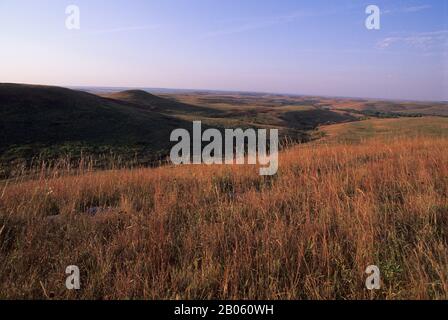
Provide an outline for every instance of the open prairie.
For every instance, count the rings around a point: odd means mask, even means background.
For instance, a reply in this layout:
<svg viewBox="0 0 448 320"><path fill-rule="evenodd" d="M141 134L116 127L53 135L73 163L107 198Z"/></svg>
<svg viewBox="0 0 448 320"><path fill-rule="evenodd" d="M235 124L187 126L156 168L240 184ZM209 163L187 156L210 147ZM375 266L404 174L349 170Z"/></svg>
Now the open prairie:
<svg viewBox="0 0 448 320"><path fill-rule="evenodd" d="M90 315L71 300L100 301L101 315L130 317L134 311L163 319L213 319L242 318L286 319L309 310L315 317L321 312L361 315L350 310L355 303L342 300L443 300L421 309L425 315L448 303L448 0L248 0L150 0L116 0L32 1L0 0L0 309L10 303L13 315L26 310L34 317L55 315L63 319L67 314ZM45 314L4 300L53 300ZM364 313L388 314L381 304L363 301ZM406 311L414 314L411 304L395 303Z"/></svg>
<svg viewBox="0 0 448 320"><path fill-rule="evenodd" d="M62 175L61 166L45 172L33 180L17 178L0 184L0 298L85 299L414 299L448 299L448 118L421 118L415 119L378 119L321 128L326 132L322 140L289 148L280 154L278 175L271 177L261 177L253 166L188 166L95 171L83 168ZM65 287L65 267L74 264L80 267L82 279L82 290L68 291ZM382 270L381 290L365 290L365 268L373 264ZM419 133L409 135L408 129Z"/></svg>
<svg viewBox="0 0 448 320"><path fill-rule="evenodd" d="M403 101L359 98L329 97L300 95L257 93L207 92L197 91L199 92L185 93L163 94L167 97L172 97L179 101L187 102L195 105L214 106L221 109L244 108L250 109L262 107L269 108L277 108L277 110L289 109L291 111L296 111L312 109L339 110L361 114L366 111L384 113L392 113L413 115L417 114L426 115L431 115L448 116L448 103L437 101L433 102L409 101Z"/></svg>
<svg viewBox="0 0 448 320"><path fill-rule="evenodd" d="M392 138L395 137L425 137L448 138L448 118L436 117L423 117L419 118L380 119L375 118L364 121L355 122L326 126L321 129L325 137L322 141L327 142L331 141L335 142L356 143L361 143L367 139L374 137Z"/></svg>

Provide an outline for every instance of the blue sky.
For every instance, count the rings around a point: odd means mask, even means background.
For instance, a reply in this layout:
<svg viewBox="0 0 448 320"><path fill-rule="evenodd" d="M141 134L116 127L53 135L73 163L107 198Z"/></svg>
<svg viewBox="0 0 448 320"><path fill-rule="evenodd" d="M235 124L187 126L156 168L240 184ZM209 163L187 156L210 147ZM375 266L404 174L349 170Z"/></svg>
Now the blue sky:
<svg viewBox="0 0 448 320"><path fill-rule="evenodd" d="M387 1L339 0L238 0L126 0L0 0L0 82L34 83L73 86L155 87L254 91L305 94L428 100L448 100L448 0L391 0ZM81 11L81 30L67 30L65 26L65 7L71 4L78 5ZM381 30L367 30L364 24L367 15L365 11L368 4L378 5L381 10Z"/></svg>

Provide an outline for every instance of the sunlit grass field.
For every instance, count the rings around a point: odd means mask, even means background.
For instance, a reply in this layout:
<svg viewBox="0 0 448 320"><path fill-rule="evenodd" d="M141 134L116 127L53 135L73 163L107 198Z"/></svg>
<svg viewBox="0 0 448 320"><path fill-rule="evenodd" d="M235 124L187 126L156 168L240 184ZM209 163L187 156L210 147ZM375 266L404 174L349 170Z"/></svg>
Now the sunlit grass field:
<svg viewBox="0 0 448 320"><path fill-rule="evenodd" d="M329 134L323 140L290 148L280 154L278 175L271 177L259 177L257 168L248 166L190 166L92 172L86 169L61 177L60 168L41 173L40 178L2 182L0 190L0 298L85 299L413 299L448 299L448 145L446 120L437 118L416 119L419 128L430 128L410 136L405 128L415 131L408 119L382 120L347 124L326 129ZM373 264L381 269L381 289L372 292L365 289L366 267ZM78 265L81 271L81 291L68 291L65 286L67 265ZM99 208L95 215L89 214L92 208ZM432 134L433 129L444 134Z"/></svg>
<svg viewBox="0 0 448 320"><path fill-rule="evenodd" d="M387 139L394 137L439 137L448 138L448 117L423 117L419 118L378 119L371 119L364 121L353 122L333 125L323 127L321 131L323 132L325 137L322 141L327 142L332 141L338 143L342 142L347 143L360 143L373 137L382 137Z"/></svg>

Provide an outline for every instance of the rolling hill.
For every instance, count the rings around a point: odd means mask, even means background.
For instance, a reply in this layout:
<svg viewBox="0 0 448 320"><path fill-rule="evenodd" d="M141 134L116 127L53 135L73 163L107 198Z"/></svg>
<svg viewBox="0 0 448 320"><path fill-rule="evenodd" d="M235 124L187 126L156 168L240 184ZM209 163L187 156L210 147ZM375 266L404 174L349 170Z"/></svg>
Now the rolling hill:
<svg viewBox="0 0 448 320"><path fill-rule="evenodd" d="M2 163L19 159L29 159L40 154L50 158L69 153L76 154L82 151L95 154L112 152L131 157L137 152L149 158L154 158L158 154L162 154L168 150L169 135L173 129L192 126L180 119L149 109L145 109L135 105L79 91L56 87L10 84L0 84L0 150Z"/></svg>
<svg viewBox="0 0 448 320"><path fill-rule="evenodd" d="M335 99L314 97L260 94L216 94L208 93L164 94L157 96L142 90L130 90L97 94L59 87L0 83L0 176L8 176L9 168L24 164L28 165L32 159L53 160L61 157L80 158L81 154L91 156L96 159L110 158L111 154L126 162L132 161L137 164L150 164L167 156L172 145L169 138L171 131L178 128L191 129L191 121L202 120L204 129L212 127L222 130L226 128L279 128L281 138L286 138L290 141L308 141L321 136L316 134L316 129L323 125L357 122L360 118L376 117L376 112L393 112L394 118L413 108L422 111L424 107L411 103L393 103L393 106L382 101L380 105L363 100ZM424 106L443 111L446 106L442 103ZM97 165L105 167L101 161ZM373 113L365 114L366 109Z"/></svg>
<svg viewBox="0 0 448 320"><path fill-rule="evenodd" d="M142 90L128 90L104 95L104 97L116 100L118 101L131 103L139 107L143 107L150 110L167 113L197 113L207 115L218 114L223 113L218 110L205 107L200 107L185 103L175 101L175 100L159 97Z"/></svg>
<svg viewBox="0 0 448 320"><path fill-rule="evenodd" d="M100 155L115 154L126 159L138 157L138 163L148 163L167 155L171 146L169 136L172 130L179 128L191 129L191 121L202 120L205 127L225 128L272 127L279 128L281 136L288 136L301 141L308 140L306 130L313 129L322 124L350 121L354 119L331 111L323 111L315 108L289 107L286 101L278 108L273 105L246 107L242 99L241 105L235 105L230 108L221 108L214 105L196 105L178 100L174 97L166 96L159 97L142 90L130 90L100 95L59 87L0 83L0 162L3 167L25 162L37 157L41 159L53 159L68 155L75 156L83 153L96 156Z"/></svg>
<svg viewBox="0 0 448 320"><path fill-rule="evenodd" d="M403 101L370 100L335 99L326 101L326 103L332 106L332 109L339 110L352 110L362 112L394 113L405 115L417 115L448 116L448 103L444 102L425 102Z"/></svg>
<svg viewBox="0 0 448 320"><path fill-rule="evenodd" d="M375 99L307 96L293 95L267 94L260 93L258 94L236 93L223 93L215 94L207 92L199 92L194 94L188 93L178 93L164 96L170 96L180 101L196 105L211 106L222 109L230 109L239 106L248 109L255 107L271 108L277 110L288 109L291 111L304 109L305 108L330 110L336 112L340 111L351 112L355 115L360 114L375 115L375 113L396 113L399 115L425 115L448 116L448 102L395 101Z"/></svg>
<svg viewBox="0 0 448 320"><path fill-rule="evenodd" d="M414 138L419 137L444 138L448 138L448 118L444 117L423 117L419 118L408 118L386 119L368 119L370 120L324 126L321 130L324 134L323 142L358 144L374 137L389 139L394 139L400 137Z"/></svg>

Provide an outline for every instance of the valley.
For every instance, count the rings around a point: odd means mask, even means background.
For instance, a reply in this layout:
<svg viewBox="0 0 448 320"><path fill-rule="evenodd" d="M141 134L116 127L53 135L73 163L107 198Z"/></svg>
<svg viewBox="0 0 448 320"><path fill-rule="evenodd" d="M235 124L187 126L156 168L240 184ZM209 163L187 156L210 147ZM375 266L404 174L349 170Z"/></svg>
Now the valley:
<svg viewBox="0 0 448 320"><path fill-rule="evenodd" d="M261 93L185 92L177 91L155 95L143 90L103 91L96 93L94 88L88 92L56 87L9 84L0 84L0 177L11 177L24 168L40 166L43 162L54 163L62 159L77 164L82 157L91 159L92 166L98 168L108 168L112 166L110 159L122 166L153 166L166 160L173 145L169 138L170 133L177 128L191 130L192 121L202 121L204 128L216 128L222 131L226 128L258 128L279 129L282 145L311 141L319 138L326 133L318 129L322 126L380 118L422 117L426 114L446 116L447 104L439 103L429 104L408 102L404 103L350 99L266 94Z"/></svg>

